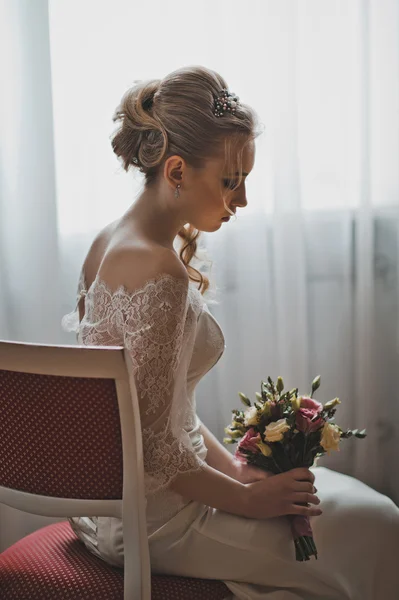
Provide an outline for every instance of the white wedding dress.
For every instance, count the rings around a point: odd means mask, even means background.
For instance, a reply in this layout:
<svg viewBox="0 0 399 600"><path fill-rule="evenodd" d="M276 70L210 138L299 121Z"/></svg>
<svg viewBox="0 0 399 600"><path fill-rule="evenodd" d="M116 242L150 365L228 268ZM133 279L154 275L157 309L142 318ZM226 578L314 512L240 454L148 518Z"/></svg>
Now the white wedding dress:
<svg viewBox="0 0 399 600"><path fill-rule="evenodd" d="M163 273L150 280L145 280L133 290L122 288L112 291L97 277L87 291L83 271L79 283L78 298L85 297L85 315L80 325L77 311L63 318L63 328L77 332L79 343L87 345L122 345L128 348L133 362L142 422L149 545L153 572L223 580L237 600L399 600L398 550L399 546L399 510L391 500L355 479L322 467L314 467L314 472L323 515L311 520L319 559L303 563L296 561L288 520L284 517L262 520L239 517L183 498L169 490L169 483L180 473L202 469L207 453L196 412L195 389L200 380L220 359L226 345L220 326L211 314L203 297L194 284ZM120 519L90 516L70 519L75 532L91 551L111 564L123 566L123 541Z"/></svg>

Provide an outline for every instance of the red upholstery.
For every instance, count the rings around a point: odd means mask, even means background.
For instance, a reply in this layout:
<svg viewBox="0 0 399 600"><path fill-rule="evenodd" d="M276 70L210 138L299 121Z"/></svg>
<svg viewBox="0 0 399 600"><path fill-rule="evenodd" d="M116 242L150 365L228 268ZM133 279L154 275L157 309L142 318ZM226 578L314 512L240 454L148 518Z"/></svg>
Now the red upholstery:
<svg viewBox="0 0 399 600"><path fill-rule="evenodd" d="M68 498L97 499L122 499L123 468L120 420L114 380L30 374L0 370L0 413L3 417L3 421L0 439L0 485L22 491L41 495Z"/></svg>
<svg viewBox="0 0 399 600"><path fill-rule="evenodd" d="M81 542L77 539L68 522L63 522L45 527L19 541L0 555L0 600L123 600L123 570L110 566L100 559L89 553ZM231 593L223 583L218 581L167 576L152 576L152 600L223 600Z"/></svg>

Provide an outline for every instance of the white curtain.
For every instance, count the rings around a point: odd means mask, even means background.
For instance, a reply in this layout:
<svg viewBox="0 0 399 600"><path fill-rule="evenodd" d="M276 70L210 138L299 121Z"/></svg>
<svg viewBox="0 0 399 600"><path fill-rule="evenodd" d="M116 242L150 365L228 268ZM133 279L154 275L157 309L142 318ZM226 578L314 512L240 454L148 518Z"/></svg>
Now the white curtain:
<svg viewBox="0 0 399 600"><path fill-rule="evenodd" d="M0 62L1 66L0 95L0 339L34 342L53 343L60 341L59 328L60 298L56 192L55 187L53 119L47 2L41 1L33 3L28 0L15 2L2 0L0 4ZM0 551L18 539L51 520L22 513L0 505Z"/></svg>
<svg viewBox="0 0 399 600"><path fill-rule="evenodd" d="M123 92L134 80L162 76L183 65L202 64L220 71L241 99L255 107L266 129L258 142L255 168L248 181L248 207L238 212L238 221L225 224L217 233L201 235L213 263L211 277L219 289L219 304L209 306L223 328L227 346L224 357L197 387L198 414L221 440L232 408L239 406L238 390L254 397L262 379L282 375L288 387L299 386L304 393L317 373L323 375L319 399L341 398L337 419L342 426L368 428L366 441L347 440L340 452L323 460L324 465L355 476L399 501L399 481L395 470L399 446L398 266L399 250L399 2L395 0L249 0L244 6L237 0L190 3L177 0L172 7L159 0L146 5L123 0L98 3L93 0L43 1L3 0L3 60L0 165L0 334L1 338L56 343L75 343L59 326L60 317L73 307L76 282L82 260L96 231L130 206L142 180L122 171L110 148L111 116ZM0 549L38 525L32 518L3 507L0 513Z"/></svg>

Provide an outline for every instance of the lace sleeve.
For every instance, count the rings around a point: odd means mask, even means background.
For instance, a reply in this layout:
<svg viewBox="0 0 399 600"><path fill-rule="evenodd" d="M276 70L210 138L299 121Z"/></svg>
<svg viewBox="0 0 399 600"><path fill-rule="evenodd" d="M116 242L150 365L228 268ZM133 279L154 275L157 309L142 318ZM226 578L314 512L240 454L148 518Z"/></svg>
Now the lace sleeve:
<svg viewBox="0 0 399 600"><path fill-rule="evenodd" d="M79 303L82 297L84 297L87 293L84 272L83 268L80 273L76 298L75 310L63 316L61 324L63 330L69 332L74 332L78 335L79 327Z"/></svg>
<svg viewBox="0 0 399 600"><path fill-rule="evenodd" d="M132 361L134 381L137 390L142 422L144 459L147 492L155 492L167 487L178 474L200 470L205 463L198 457L192 446L190 438L184 427L190 408L186 391L188 362L190 355L190 347L195 331L195 317L190 310L188 282L163 273L160 277L147 282L143 288L129 297L129 304L124 311L124 345L128 350Z"/></svg>

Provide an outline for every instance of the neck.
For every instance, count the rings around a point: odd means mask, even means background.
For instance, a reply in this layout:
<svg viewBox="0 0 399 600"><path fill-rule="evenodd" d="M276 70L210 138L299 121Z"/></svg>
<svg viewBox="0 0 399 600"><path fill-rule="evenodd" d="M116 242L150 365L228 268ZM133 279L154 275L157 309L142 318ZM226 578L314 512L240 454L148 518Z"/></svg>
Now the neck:
<svg viewBox="0 0 399 600"><path fill-rule="evenodd" d="M174 198L169 198L171 194L169 190L161 190L155 187L145 187L134 203L125 214L125 218L133 220L135 230L146 238L168 248L173 249L173 243L179 231L187 222L182 213L182 208L178 200Z"/></svg>

